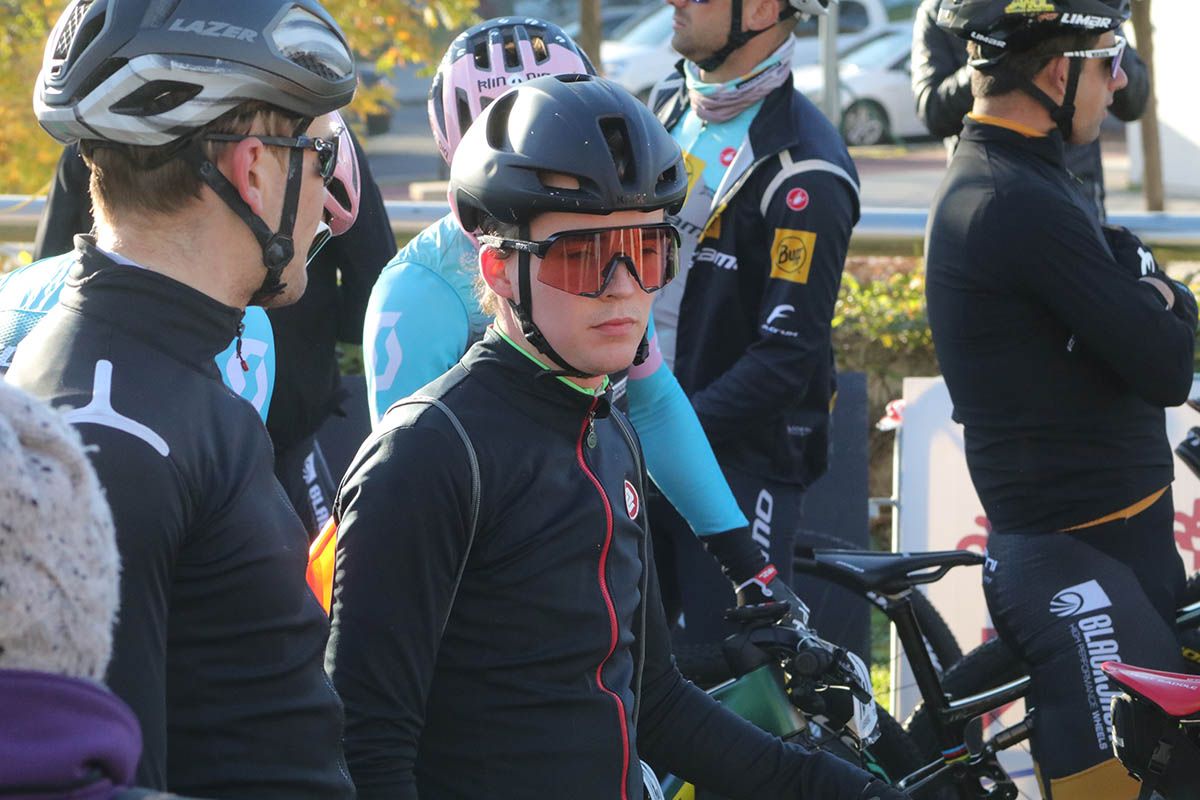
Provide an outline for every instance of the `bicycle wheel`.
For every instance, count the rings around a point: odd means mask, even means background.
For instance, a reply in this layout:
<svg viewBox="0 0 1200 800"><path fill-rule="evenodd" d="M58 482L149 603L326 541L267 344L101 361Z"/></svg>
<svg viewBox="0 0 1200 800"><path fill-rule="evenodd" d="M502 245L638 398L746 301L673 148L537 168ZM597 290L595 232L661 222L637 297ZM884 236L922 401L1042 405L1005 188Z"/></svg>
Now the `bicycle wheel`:
<svg viewBox="0 0 1200 800"><path fill-rule="evenodd" d="M992 688L1016 679L1028 673L1027 667L1009 647L998 638L994 638L964 655L962 659L943 674L941 679L944 691L952 697L963 697ZM922 703L916 707L904 727L919 752L927 759L940 758L940 747L930 714Z"/></svg>

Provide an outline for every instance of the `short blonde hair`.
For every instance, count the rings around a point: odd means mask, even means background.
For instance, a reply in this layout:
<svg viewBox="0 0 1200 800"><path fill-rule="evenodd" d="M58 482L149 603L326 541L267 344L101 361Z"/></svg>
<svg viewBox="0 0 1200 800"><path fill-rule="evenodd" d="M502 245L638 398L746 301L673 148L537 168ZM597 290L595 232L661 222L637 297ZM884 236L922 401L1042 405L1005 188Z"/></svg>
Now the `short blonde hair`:
<svg viewBox="0 0 1200 800"><path fill-rule="evenodd" d="M193 167L177 157L169 157L173 149L179 149L179 143L153 147L115 145L85 140L79 148L91 170L90 191L93 205L99 215L108 220L119 218L122 212L175 213L201 196L202 180ZM193 135L200 136L210 133L249 133L260 120L266 135L293 136L304 119L264 102L251 101L242 104L209 123ZM232 143L206 142L202 145L209 159L214 159ZM286 158L285 151L279 151L278 158Z"/></svg>

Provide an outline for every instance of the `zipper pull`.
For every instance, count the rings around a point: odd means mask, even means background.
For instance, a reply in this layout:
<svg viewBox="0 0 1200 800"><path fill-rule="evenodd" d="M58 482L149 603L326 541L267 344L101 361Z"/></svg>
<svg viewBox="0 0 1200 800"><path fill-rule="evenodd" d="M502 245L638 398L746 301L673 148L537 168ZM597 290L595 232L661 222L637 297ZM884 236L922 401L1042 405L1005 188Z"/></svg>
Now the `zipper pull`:
<svg viewBox="0 0 1200 800"><path fill-rule="evenodd" d="M594 425L594 411L588 414L588 432L586 438L586 443L589 449L593 449L597 446L598 440Z"/></svg>
<svg viewBox="0 0 1200 800"><path fill-rule="evenodd" d="M243 322L239 321L237 330L236 343L236 356L239 361L243 372L249 372L249 366L242 354L242 337L245 327Z"/></svg>

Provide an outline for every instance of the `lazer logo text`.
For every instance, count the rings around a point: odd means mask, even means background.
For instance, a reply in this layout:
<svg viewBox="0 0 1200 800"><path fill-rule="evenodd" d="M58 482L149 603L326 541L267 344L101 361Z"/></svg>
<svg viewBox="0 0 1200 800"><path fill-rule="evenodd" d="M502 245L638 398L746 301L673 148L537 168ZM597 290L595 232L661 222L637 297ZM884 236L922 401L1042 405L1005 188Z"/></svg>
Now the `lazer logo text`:
<svg viewBox="0 0 1200 800"><path fill-rule="evenodd" d="M175 32L187 32L202 36L217 38L230 38L253 43L259 34L255 31L218 21L175 19L168 30Z"/></svg>

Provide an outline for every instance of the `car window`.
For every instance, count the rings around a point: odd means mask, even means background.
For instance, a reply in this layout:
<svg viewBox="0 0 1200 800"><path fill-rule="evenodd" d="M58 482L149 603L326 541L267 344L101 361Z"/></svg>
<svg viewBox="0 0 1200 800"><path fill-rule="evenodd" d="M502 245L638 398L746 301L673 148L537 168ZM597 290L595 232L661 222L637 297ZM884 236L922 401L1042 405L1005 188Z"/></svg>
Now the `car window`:
<svg viewBox="0 0 1200 800"><path fill-rule="evenodd" d="M671 38L672 34L672 22L674 10L671 5L664 5L632 27L620 39L624 44L646 46L659 45Z"/></svg>
<svg viewBox="0 0 1200 800"><path fill-rule="evenodd" d="M854 0L844 0L839 4L838 17L838 33L856 33L866 29L869 23L869 18L866 6Z"/></svg>
<svg viewBox="0 0 1200 800"><path fill-rule="evenodd" d="M918 4L917 0L885 0L885 4L887 12L887 17L889 21L899 21L910 20L914 18L916 13L916 9Z"/></svg>
<svg viewBox="0 0 1200 800"><path fill-rule="evenodd" d="M899 32L892 32L870 40L841 54L842 64L853 64L864 69L890 69L895 61L906 52L911 53L911 34Z"/></svg>

